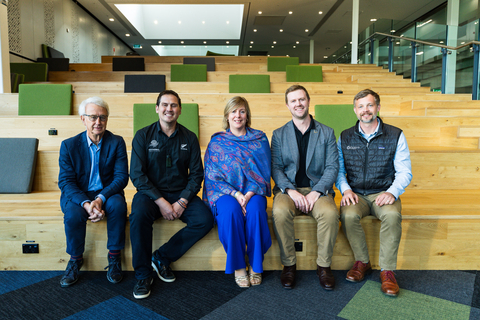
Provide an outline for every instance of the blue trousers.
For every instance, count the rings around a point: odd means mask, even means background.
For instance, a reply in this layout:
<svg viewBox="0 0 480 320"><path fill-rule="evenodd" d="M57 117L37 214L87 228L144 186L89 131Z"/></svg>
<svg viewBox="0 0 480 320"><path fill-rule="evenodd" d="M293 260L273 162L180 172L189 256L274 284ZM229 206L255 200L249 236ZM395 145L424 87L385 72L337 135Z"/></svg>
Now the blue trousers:
<svg viewBox="0 0 480 320"><path fill-rule="evenodd" d="M236 270L246 268L245 253L247 253L250 265L255 273L263 273L263 265L264 255L268 250L272 243L270 232L268 225L266 209L267 202L265 196L254 195L249 201L246 207L246 215L244 216L240 205L235 198L229 195L224 195L217 200L216 205L217 209L216 218L219 238L227 254L225 273L230 274Z"/></svg>
<svg viewBox="0 0 480 320"><path fill-rule="evenodd" d="M137 192L132 202L132 211L129 217L130 225L130 236L132 247L132 262L135 272L135 276L137 280L145 279L152 275L153 270L151 265L152 253L152 234L154 221L163 216L154 201L140 192ZM210 211L201 199L196 195L188 204L180 219L183 222L187 225L170 238L168 242L164 244L152 254L159 260L166 266L182 257L195 243L206 235L213 228L213 217ZM181 192L169 193L163 193L166 202L173 203L179 199Z"/></svg>
<svg viewBox="0 0 480 320"><path fill-rule="evenodd" d="M78 256L83 254L85 249L86 224L89 216L85 209L77 204L68 201L62 209L64 216L64 221L67 246L66 251L69 255ZM107 236L108 234L107 247L110 250L122 250L125 245L125 228L127 213L127 205L123 194L115 194L107 199L103 206L107 220ZM85 192L90 200L94 200L96 195L100 192Z"/></svg>

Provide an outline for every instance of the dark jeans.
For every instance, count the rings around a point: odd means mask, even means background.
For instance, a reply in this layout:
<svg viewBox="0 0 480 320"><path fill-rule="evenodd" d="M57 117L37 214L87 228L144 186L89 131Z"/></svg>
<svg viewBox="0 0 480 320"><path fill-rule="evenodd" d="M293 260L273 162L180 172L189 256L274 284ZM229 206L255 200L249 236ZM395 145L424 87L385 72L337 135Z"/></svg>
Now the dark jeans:
<svg viewBox="0 0 480 320"><path fill-rule="evenodd" d="M125 228L127 213L127 206L123 194L116 194L106 199L102 209L104 210L107 221L107 232L108 236L107 247L110 250L123 250L125 243ZM86 224L89 216L83 207L68 201L63 209L67 247L66 252L71 255L78 256L84 253L85 246ZM94 200L96 195L100 192L85 192L90 200Z"/></svg>
<svg viewBox="0 0 480 320"><path fill-rule="evenodd" d="M152 234L154 221L163 216L154 201L140 192L137 192L132 202L132 211L129 217L130 223L130 236L132 248L132 263L135 270L135 276L137 280L145 279L152 275L152 268L151 264L152 254ZM173 236L154 253L156 258L166 266L182 257L195 243L206 235L213 228L213 215L200 198L196 195L188 204L186 209L180 218L181 221L188 224ZM181 192L163 193L165 200L172 204L178 200Z"/></svg>

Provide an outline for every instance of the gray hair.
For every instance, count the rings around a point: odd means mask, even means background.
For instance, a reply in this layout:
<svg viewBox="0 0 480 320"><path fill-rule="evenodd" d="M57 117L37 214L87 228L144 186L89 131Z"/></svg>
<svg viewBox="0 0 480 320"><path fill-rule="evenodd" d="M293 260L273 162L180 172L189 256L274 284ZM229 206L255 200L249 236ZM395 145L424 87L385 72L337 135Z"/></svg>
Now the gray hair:
<svg viewBox="0 0 480 320"><path fill-rule="evenodd" d="M106 101L99 97L90 97L81 102L81 103L78 110L79 115L84 115L85 113L86 106L89 104L93 104L103 108L106 109L107 113L108 116L109 114L109 107Z"/></svg>

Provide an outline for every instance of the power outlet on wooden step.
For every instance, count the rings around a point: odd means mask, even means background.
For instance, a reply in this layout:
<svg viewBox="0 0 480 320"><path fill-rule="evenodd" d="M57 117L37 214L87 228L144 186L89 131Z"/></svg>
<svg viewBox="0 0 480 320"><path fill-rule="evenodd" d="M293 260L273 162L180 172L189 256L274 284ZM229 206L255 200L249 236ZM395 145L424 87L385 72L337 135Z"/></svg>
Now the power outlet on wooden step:
<svg viewBox="0 0 480 320"><path fill-rule="evenodd" d="M298 252L302 252L303 250L303 242L297 241L294 243L295 249L295 251Z"/></svg>
<svg viewBox="0 0 480 320"><path fill-rule="evenodd" d="M23 254L35 253L39 253L39 244L36 244L28 243L26 244L22 244L22 248Z"/></svg>

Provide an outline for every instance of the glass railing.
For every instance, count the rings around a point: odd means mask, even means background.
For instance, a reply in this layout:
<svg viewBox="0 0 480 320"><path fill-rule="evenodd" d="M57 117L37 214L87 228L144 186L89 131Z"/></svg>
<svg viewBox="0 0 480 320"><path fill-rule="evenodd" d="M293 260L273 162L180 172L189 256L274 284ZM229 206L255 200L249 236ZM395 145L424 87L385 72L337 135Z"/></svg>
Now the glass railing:
<svg viewBox="0 0 480 320"><path fill-rule="evenodd" d="M404 24L403 30L397 31L393 28L403 23L390 20L384 21L377 21L359 35L358 64L375 64L383 67L414 82L420 82L421 86L430 87L432 91L439 91L446 92L446 86L454 83L455 93L471 93L473 99L478 100L479 92L479 81L478 76L479 72L480 54L479 20L471 21L460 26L449 29L446 25L434 23L432 19L408 25ZM346 44L329 57L329 62L336 63L351 63L351 44ZM452 71L447 73L447 57L455 57L455 81L453 81Z"/></svg>

